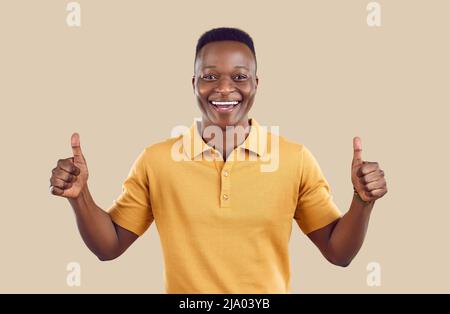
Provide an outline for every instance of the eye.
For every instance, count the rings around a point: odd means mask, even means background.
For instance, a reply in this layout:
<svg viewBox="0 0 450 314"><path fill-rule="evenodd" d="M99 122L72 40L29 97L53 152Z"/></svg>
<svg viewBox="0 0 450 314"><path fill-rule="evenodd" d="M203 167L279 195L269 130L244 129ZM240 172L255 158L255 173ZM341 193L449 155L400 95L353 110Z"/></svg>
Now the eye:
<svg viewBox="0 0 450 314"><path fill-rule="evenodd" d="M244 74L237 74L234 78L234 80L239 81L244 81L248 79L248 76Z"/></svg>
<svg viewBox="0 0 450 314"><path fill-rule="evenodd" d="M206 74L201 77L201 78L206 81L210 81L215 80L217 79L217 75L211 74Z"/></svg>

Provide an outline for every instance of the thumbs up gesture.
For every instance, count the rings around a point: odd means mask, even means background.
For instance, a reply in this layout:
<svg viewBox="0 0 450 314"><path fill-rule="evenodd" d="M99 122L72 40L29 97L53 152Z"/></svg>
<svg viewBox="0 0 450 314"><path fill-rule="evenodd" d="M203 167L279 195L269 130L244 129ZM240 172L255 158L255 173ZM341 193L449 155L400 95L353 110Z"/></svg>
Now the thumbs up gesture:
<svg viewBox="0 0 450 314"><path fill-rule="evenodd" d="M362 145L360 137L353 137L353 156L351 172L351 179L355 190L363 201L371 202L384 196L387 192L386 181L384 175L384 171L380 169L377 162L368 162L362 160Z"/></svg>
<svg viewBox="0 0 450 314"><path fill-rule="evenodd" d="M57 165L52 171L52 175L50 179L50 192L54 195L70 198L77 198L87 183L88 177L88 168L80 146L80 138L78 133L72 133L71 142L73 157L58 160Z"/></svg>

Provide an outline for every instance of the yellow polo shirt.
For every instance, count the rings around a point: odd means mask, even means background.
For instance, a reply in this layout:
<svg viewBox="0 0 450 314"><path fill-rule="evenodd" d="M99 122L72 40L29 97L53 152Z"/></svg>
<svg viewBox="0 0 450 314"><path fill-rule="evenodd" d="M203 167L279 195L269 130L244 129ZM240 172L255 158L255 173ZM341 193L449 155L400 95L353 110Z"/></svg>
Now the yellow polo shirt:
<svg viewBox="0 0 450 314"><path fill-rule="evenodd" d="M304 145L291 142L258 124L255 119L250 119L251 126L250 133L242 144L233 151L224 163L221 155L203 141L195 123L184 134L147 147L138 157L123 185L122 193L114 202L108 212L115 223L141 236L154 220L159 234L164 258L165 285L167 293L290 293L290 261L288 248L293 218L305 234L325 226L342 216L332 199L329 186L315 158Z"/></svg>

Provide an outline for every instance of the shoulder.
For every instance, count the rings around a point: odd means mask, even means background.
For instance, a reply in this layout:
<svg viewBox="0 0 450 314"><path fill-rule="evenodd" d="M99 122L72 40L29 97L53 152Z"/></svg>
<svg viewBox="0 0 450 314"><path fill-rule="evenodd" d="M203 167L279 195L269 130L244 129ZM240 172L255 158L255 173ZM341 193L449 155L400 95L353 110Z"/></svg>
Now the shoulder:
<svg viewBox="0 0 450 314"><path fill-rule="evenodd" d="M268 132L268 138L267 140L270 146L274 147L272 146L278 145L278 148L281 156L292 156L298 158L304 152L302 151L307 149L305 145L304 144L300 142L294 141L284 136Z"/></svg>
<svg viewBox="0 0 450 314"><path fill-rule="evenodd" d="M174 137L165 139L165 140L151 144L145 147L144 151L146 155L152 156L157 155L169 153L177 142L178 142L182 139L182 135L181 135Z"/></svg>
<svg viewBox="0 0 450 314"><path fill-rule="evenodd" d="M144 148L140 155L143 160L145 160L145 163L150 164L157 166L161 166L165 163L171 162L172 158L173 150L177 148L182 141L182 135L174 137L165 139L165 140L148 145Z"/></svg>
<svg viewBox="0 0 450 314"><path fill-rule="evenodd" d="M271 132L267 132L267 146L265 155L263 159L266 162L276 165L276 169L287 175L290 173L292 174L301 172L302 158L303 151L305 148L304 144L290 139L284 136Z"/></svg>
<svg viewBox="0 0 450 314"><path fill-rule="evenodd" d="M318 166L318 160L308 147L303 143L291 140L283 136L272 134L268 136L268 141L272 142L271 146L273 147L275 142L278 141L278 151L279 159L291 167L295 165L299 170L307 168L308 169L313 168ZM272 147L271 152L272 158L274 151Z"/></svg>

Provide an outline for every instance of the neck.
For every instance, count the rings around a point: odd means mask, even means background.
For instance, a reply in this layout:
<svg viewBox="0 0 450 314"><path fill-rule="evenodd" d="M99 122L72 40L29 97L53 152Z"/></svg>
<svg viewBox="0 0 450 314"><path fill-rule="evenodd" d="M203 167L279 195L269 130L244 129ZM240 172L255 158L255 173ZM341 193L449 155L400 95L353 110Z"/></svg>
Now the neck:
<svg viewBox="0 0 450 314"><path fill-rule="evenodd" d="M248 117L246 117L234 125L222 127L211 122L203 118L201 122L201 127L200 133L204 141L212 146L222 154L224 160L226 160L233 150L244 142L248 135L250 131L250 123Z"/></svg>

